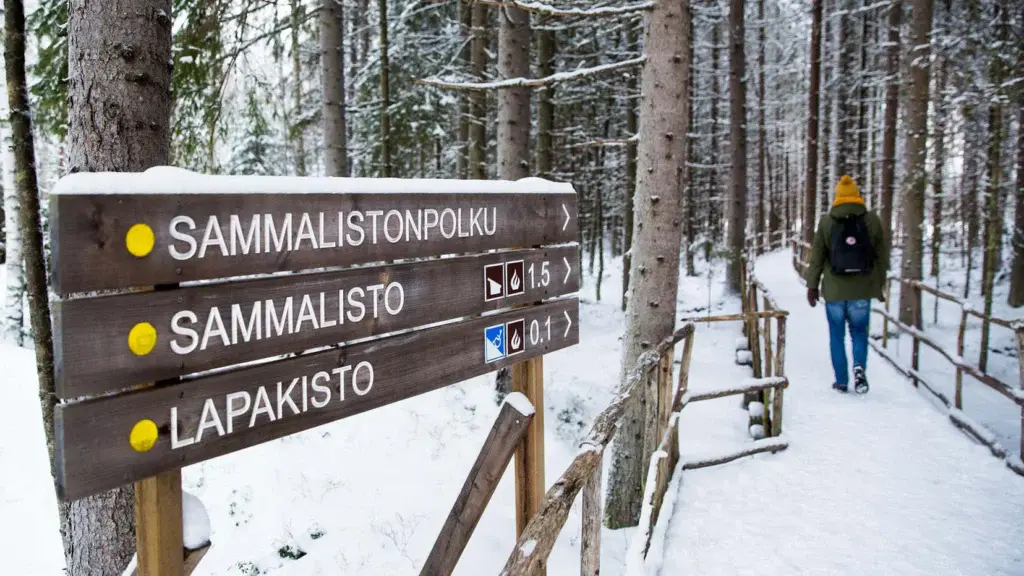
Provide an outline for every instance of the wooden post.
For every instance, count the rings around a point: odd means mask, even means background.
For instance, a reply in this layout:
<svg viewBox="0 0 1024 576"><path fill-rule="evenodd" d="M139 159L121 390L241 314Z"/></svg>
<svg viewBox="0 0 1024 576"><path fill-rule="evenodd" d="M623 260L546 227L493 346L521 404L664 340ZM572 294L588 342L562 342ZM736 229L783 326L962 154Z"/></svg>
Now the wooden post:
<svg viewBox="0 0 1024 576"><path fill-rule="evenodd" d="M769 377L774 375L773 354L771 338L771 317L765 317L763 321L763 338L765 355L764 356L764 368L762 373L764 377ZM766 389L761 393L763 410L762 417L762 424L766 435L770 436L772 428L775 427L771 423L771 398L772 390ZM763 309L766 311L772 309L768 298L765 294L763 298Z"/></svg>
<svg viewBox="0 0 1024 576"><path fill-rule="evenodd" d="M506 401L502 406L488 435L478 455L421 571L421 576L447 575L453 571L512 457L517 447L526 433L534 414L520 412L518 408Z"/></svg>
<svg viewBox="0 0 1024 576"><path fill-rule="evenodd" d="M884 307L887 314L890 310L891 294L891 279L887 277L885 281L885 298ZM888 343L888 339L889 323L887 315L883 317L883 329L882 342L883 348L887 349Z"/></svg>
<svg viewBox="0 0 1024 576"><path fill-rule="evenodd" d="M784 377L785 373L786 317L779 317L777 320L777 337L775 363L775 376ZM783 387L779 386L774 389L773 393L771 427L771 436L776 437L782 434L783 404L783 397L784 391Z"/></svg>
<svg viewBox="0 0 1024 576"><path fill-rule="evenodd" d="M684 343L679 372L678 383L675 400L672 408L673 412L681 410L682 406L681 400L683 395L688 388L688 374L691 361L693 342L694 336L692 333L684 339Z"/></svg>
<svg viewBox="0 0 1024 576"><path fill-rule="evenodd" d="M657 382L658 397L657 428L656 441L659 443L667 427L672 410L673 396L672 383L673 349L669 349L662 357L658 365Z"/></svg>
<svg viewBox="0 0 1024 576"><path fill-rule="evenodd" d="M513 390L524 393L537 411L528 427L526 435L516 452L515 460L516 496L516 537L519 538L531 517L538 511L543 500L545 491L544 460L543 356L512 365ZM546 573L546 561L539 573L542 576Z"/></svg>
<svg viewBox="0 0 1024 576"><path fill-rule="evenodd" d="M912 366L916 374L919 368L919 342L916 333L912 333ZM920 330L921 328L921 308L920 304L921 300L921 293L920 289L916 287L912 287L916 292L917 296L916 301L918 304L915 311L914 327ZM914 386L918 387L919 383L918 379L914 376L913 381Z"/></svg>
<svg viewBox="0 0 1024 576"><path fill-rule="evenodd" d="M581 576L598 576L600 572L600 550L602 507L601 485L602 469L599 464L587 480L583 490L582 521L581 572Z"/></svg>
<svg viewBox="0 0 1024 576"><path fill-rule="evenodd" d="M138 566L138 576L181 576L184 572L181 471L176 469L134 483L134 496Z"/></svg>
<svg viewBox="0 0 1024 576"><path fill-rule="evenodd" d="M957 343L957 356L963 359L966 324L968 316L968 312L962 308ZM962 409L962 387L963 371L959 364L956 368L956 379L954 405L958 409Z"/></svg>

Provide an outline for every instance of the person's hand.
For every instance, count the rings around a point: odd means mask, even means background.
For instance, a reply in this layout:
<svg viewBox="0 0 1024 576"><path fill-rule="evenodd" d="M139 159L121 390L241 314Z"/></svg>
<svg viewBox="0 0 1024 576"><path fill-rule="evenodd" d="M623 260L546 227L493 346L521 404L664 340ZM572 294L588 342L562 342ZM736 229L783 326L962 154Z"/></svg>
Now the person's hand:
<svg viewBox="0 0 1024 576"><path fill-rule="evenodd" d="M883 303L886 301L885 296L884 294L879 294L878 299L879 301Z"/></svg>
<svg viewBox="0 0 1024 576"><path fill-rule="evenodd" d="M818 289L814 288L808 288L807 293L807 298L808 302L811 307L815 307L819 297L819 293Z"/></svg>

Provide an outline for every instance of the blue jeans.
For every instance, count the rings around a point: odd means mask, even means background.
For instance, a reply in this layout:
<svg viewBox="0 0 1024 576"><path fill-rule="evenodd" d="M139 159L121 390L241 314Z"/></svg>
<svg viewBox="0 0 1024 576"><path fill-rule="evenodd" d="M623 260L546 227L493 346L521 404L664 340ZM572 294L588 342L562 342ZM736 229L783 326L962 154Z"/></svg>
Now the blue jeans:
<svg viewBox="0 0 1024 576"><path fill-rule="evenodd" d="M837 384L845 386L849 384L849 375L845 344L845 331L848 323L852 343L853 363L854 367L866 368L870 314L870 299L828 302L825 307L830 333L830 344L831 358Z"/></svg>

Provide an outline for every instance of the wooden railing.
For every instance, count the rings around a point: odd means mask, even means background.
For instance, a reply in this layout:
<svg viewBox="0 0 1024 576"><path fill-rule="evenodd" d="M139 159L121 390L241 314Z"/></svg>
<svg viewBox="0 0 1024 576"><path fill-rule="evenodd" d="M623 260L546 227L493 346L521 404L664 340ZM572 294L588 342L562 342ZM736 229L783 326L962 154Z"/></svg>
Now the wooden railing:
<svg viewBox="0 0 1024 576"><path fill-rule="evenodd" d="M1024 321L1014 321L985 314L974 309L969 302L913 279L904 279L889 275L884 285L885 299L884 307L872 306L872 312L883 318L881 345L869 339L870 347L898 371L911 380L915 387L923 387L947 408L950 421L960 429L987 447L993 455L1006 461L1008 467L1024 476L1024 460L1007 453L989 429L969 418L963 411L963 375L966 374L999 393L1021 407L1020 455L1024 457ZM900 282L901 289L916 290L917 302L921 302L921 292L926 292L938 298L958 305L961 310L956 352L951 353L920 329L902 322L890 313L892 281ZM992 325L1013 330L1016 337L1020 378L1018 389L986 372L981 366L970 364L963 357L968 317L980 319L983 324L983 333ZM955 368L955 380L954 397L952 401L920 372L920 347L922 343L940 354ZM906 366L888 349L890 323L900 333L908 334L912 339L911 366ZM806 272L811 246L797 239L792 239L793 266L803 277ZM988 339L983 336L981 358L987 355ZM913 324L921 325L920 306Z"/></svg>
<svg viewBox="0 0 1024 576"><path fill-rule="evenodd" d="M993 455L1006 461L1008 466L1020 475L1024 475L1024 461L1008 453L988 429L966 416L963 411L963 375L967 374L1021 407L1020 455L1024 455L1024 322L1007 320L978 312L971 307L970 303L925 284L919 280L888 277L885 286L886 300L883 308L873 307L872 312L883 317L882 345L870 341L871 347L901 373L910 378L915 387L922 386L947 408L952 423L989 448ZM961 310L957 341L956 352L952 353L939 344L921 329L903 322L890 313L891 287L893 281L899 282L902 290L907 289L916 291L917 301L921 303L921 292L926 292L938 298L957 304ZM994 325L1015 331L1017 345L1020 377L1019 388L1002 381L983 370L980 366L968 363L963 357L968 318L972 316L982 320L985 325ZM942 355L956 370L953 402L919 372L921 343ZM908 334L912 339L911 366L903 365L888 349L890 323L900 333ZM987 338L983 338L981 355L987 354ZM921 325L919 306L914 324Z"/></svg>
<svg viewBox="0 0 1024 576"><path fill-rule="evenodd" d="M582 520L581 575L597 576L600 570L600 540L602 516L601 474L603 454L624 414L628 400L646 388L657 390L657 436L661 441L651 457L646 478L639 528L631 542L627 558L627 574L640 574L667 491L676 471L696 469L726 463L752 454L783 451L789 444L781 438L783 391L789 384L785 374L785 320L788 313L778 308L768 290L747 271L744 278L743 314L682 318L683 327L640 357L627 376L618 394L607 408L597 416L577 455L549 490L539 510L528 523L501 572L502 576L522 576L540 574L578 494L583 493ZM716 457L680 463L678 445L679 419L684 408L693 403L732 395L761 397L764 408L761 423L763 434L771 437L759 439L743 449ZM696 322L734 321L743 323L751 353L758 360L753 363L754 376L733 387L696 393L689 390L689 372ZM682 343L678 380L672 385L672 370L676 346ZM772 341L772 321L776 327Z"/></svg>

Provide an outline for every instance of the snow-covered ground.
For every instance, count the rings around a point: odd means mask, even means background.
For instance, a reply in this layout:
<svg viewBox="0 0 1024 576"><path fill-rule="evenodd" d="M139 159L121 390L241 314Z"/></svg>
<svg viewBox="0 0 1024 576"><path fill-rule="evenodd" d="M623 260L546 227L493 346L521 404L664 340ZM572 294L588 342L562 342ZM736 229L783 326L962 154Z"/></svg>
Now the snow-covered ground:
<svg viewBox="0 0 1024 576"><path fill-rule="evenodd" d="M785 395L784 434L791 442L787 452L761 455L721 466L683 473L673 512L661 529L667 531L661 575L694 574L790 575L794 574L1007 575L1024 573L1024 551L1019 544L1024 536L1024 481L982 447L955 429L942 411L934 409L921 393L873 353L869 359L870 392L866 397L840 396L829 388L833 379L828 353L827 327L822 307L809 308L787 252L762 257L755 268L783 308L789 310L787 368L790 385ZM733 398L702 406L723 416L722 426L710 428L684 410L680 435L683 459L691 452L703 451L705 438L718 435L742 414ZM697 344L704 335L698 327ZM732 341L725 335L720 346Z"/></svg>
<svg viewBox="0 0 1024 576"><path fill-rule="evenodd" d="M790 449L677 476L674 509L661 520L666 555L660 574L1024 574L1024 554L1017 545L1024 536L1024 481L950 425L947 418L875 355L870 359L871 394L865 398L839 397L828 388L832 380L823 311L806 307L804 290L789 265L789 254L765 256L757 271L783 306L790 310L785 430ZM496 415L492 374L185 469L184 488L201 499L210 515L213 546L195 574L225 576L269 574L277 576L417 574ZM0 427L0 573L22 576L62 575L61 546L38 409L32 352L0 347L0 389L6 390L7 412ZM611 398L618 377L623 316L619 310L621 261L608 257L600 303L595 300L595 278L586 272L581 305L581 344L545 358L546 481L553 482L575 454L577 441ZM682 414L680 438L683 460L730 451L751 442L746 430L747 417L735 397L691 405ZM509 467L454 574L497 574L514 544L513 477ZM736 384L751 373L732 362L739 326L697 324L690 385L693 391ZM679 316L739 311L739 302L725 295L720 267L709 277L705 263L698 262L698 276L680 278ZM559 576L579 572L579 498L550 559L548 574ZM625 552L634 530L603 532L602 575L622 575ZM1019 425L1019 413L1000 423L1008 430Z"/></svg>

